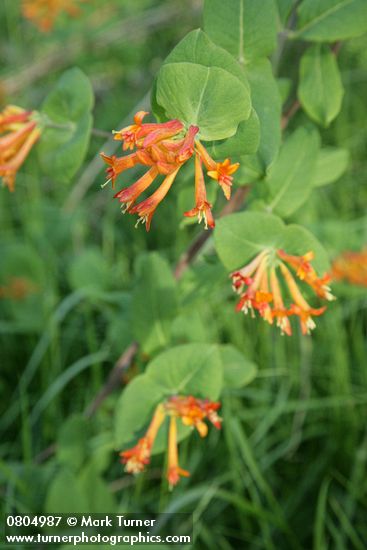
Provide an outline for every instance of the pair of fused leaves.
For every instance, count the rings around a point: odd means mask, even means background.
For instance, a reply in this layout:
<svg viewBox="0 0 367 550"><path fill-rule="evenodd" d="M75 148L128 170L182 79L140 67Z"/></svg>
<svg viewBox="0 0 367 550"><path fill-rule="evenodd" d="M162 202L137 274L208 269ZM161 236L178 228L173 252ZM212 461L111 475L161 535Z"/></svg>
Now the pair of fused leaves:
<svg viewBox="0 0 367 550"><path fill-rule="evenodd" d="M251 102L249 86L246 77L236 60L227 52L210 41L202 31L198 30L190 33L178 44L165 61L158 75L155 98L159 106L164 109L165 115L169 118L177 118L188 125L197 125L200 129L199 135L201 139L209 141L224 139L234 135L240 122L248 119L251 113Z"/></svg>
<svg viewBox="0 0 367 550"><path fill-rule="evenodd" d="M245 358L237 349L230 345L222 346L203 344L187 344L170 348L160 354L151 361L145 372L134 379L122 394L117 404L115 419L115 441L118 448L132 444L140 437L147 425L156 406L161 402L173 395L193 395L199 398L218 399L223 388L237 388L245 385L252 381L256 374L256 366ZM166 448L164 430L158 436L153 452L161 452ZM179 438L181 439L190 433L190 428L179 426Z"/></svg>
<svg viewBox="0 0 367 550"><path fill-rule="evenodd" d="M225 19L211 19L210 14L219 10L209 1L210 9L205 4L204 21L206 34L199 30L189 33L176 47L165 61L158 75L153 94L153 106L155 113L160 119L169 118L178 118L188 125L193 124L200 126L200 139L215 142L213 153L219 156L253 155L259 149L257 159L258 171L261 173L274 157L280 142L280 100L277 86L272 74L270 63L265 57L275 46L276 27L266 39L264 44L256 38L256 33L252 25L243 25L244 17L242 11L238 10L239 2L229 1L225 7L237 24L233 28L240 29L240 34L233 36L233 43L221 43L220 34L229 35L223 27ZM254 0L247 0L251 12L257 13L257 26L269 25L270 19L266 10L257 10ZM251 62L245 67L243 55L238 49L243 44ZM273 5L273 0L268 0L269 5ZM218 9L223 9L220 1Z"/></svg>
<svg viewBox="0 0 367 550"><path fill-rule="evenodd" d="M50 176L59 183L68 183L73 178L83 162L88 148L92 126L92 117L91 112L94 101L93 91L89 80L83 72L77 68L73 68L63 74L54 88L46 98L40 110L42 117L41 121L44 125L41 138L37 148L41 167L44 173Z"/></svg>

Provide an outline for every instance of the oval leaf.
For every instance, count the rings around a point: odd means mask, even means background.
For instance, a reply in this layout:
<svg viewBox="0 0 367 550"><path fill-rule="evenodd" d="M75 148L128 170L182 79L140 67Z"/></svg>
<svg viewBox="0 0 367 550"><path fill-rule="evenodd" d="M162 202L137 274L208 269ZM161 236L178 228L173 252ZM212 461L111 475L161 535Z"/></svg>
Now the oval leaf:
<svg viewBox="0 0 367 550"><path fill-rule="evenodd" d="M57 448L56 455L59 462L70 467L73 471L77 471L80 468L87 456L87 442L88 424L86 419L81 415L74 415L68 418L61 428L57 440Z"/></svg>
<svg viewBox="0 0 367 550"><path fill-rule="evenodd" d="M315 170L318 150L319 148L319 137L317 131L309 131L304 128L299 128L287 139L281 149L278 157L270 169L267 179L267 184L270 196L272 200L269 205L269 209L283 216L288 216L300 207L308 197L312 187L313 175Z"/></svg>
<svg viewBox="0 0 367 550"><path fill-rule="evenodd" d="M223 379L224 387L232 389L240 388L250 383L256 376L258 370L256 365L252 362L245 358L243 354L231 345L220 346L220 353L223 366Z"/></svg>
<svg viewBox="0 0 367 550"><path fill-rule="evenodd" d="M41 111L46 117L46 125L37 148L41 166L44 172L58 182L67 183L72 179L83 162L87 151L92 124L91 110L94 102L92 88L89 80L84 73L77 68L73 68L64 73L44 102ZM47 120L50 124L56 127L47 127Z"/></svg>
<svg viewBox="0 0 367 550"><path fill-rule="evenodd" d="M174 279L168 262L161 257L158 253L153 253L143 257L139 264L138 281L133 291L132 312L132 327L134 339L138 340L145 353L151 353L156 349L164 347L169 341L172 321L175 317L177 310L177 304L176 283Z"/></svg>
<svg viewBox="0 0 367 550"><path fill-rule="evenodd" d="M300 5L298 12L298 29L294 37L305 40L327 42L332 42L358 36L367 31L367 0L305 0Z"/></svg>
<svg viewBox="0 0 367 550"><path fill-rule="evenodd" d="M313 180L313 186L316 187L331 183L339 179L346 169L349 161L349 151L345 149L331 148L332 147L323 149L320 151L317 159L315 172Z"/></svg>
<svg viewBox="0 0 367 550"><path fill-rule="evenodd" d="M204 29L213 41L227 50L242 63L247 63L254 59L268 56L275 49L277 33L277 11L274 0L263 0L260 9L258 0L205 0L204 11Z"/></svg>
<svg viewBox="0 0 367 550"><path fill-rule="evenodd" d="M250 83L252 96L253 106L259 118L260 124L260 142L256 158L262 167L263 175L266 171L266 169L271 163L277 154L279 149L281 138L280 118L281 114L281 100L278 86L272 72L271 63L266 59L262 59L250 64L247 69L247 75Z"/></svg>
<svg viewBox="0 0 367 550"><path fill-rule="evenodd" d="M339 113L341 106L344 92L339 71L335 57L327 45L314 45L306 51L301 60L300 67L300 80L298 90L298 96L302 106L311 119L325 127L329 125Z"/></svg>

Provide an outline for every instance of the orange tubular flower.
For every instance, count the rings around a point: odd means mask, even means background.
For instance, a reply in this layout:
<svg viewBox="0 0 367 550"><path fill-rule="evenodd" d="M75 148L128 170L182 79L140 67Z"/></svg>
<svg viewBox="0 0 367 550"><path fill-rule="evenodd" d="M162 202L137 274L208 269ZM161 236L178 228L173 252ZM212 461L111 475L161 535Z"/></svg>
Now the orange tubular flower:
<svg viewBox="0 0 367 550"><path fill-rule="evenodd" d="M217 411L220 407L220 402L212 402L206 399L197 399L192 396L173 396L157 406L153 419L145 436L139 440L136 446L121 453L122 461L125 465L125 470L130 473L139 473L143 471L150 461L151 450L158 431L164 420L166 415L170 418L169 426L168 447L168 457L167 480L171 490L179 481L181 476L186 477L190 475L188 471L184 470L179 466L178 457L177 434L177 419L181 418L182 423L187 426L195 427L199 433L201 437L205 437L209 429L203 420L207 419L218 429L220 429L222 420L218 415Z"/></svg>
<svg viewBox="0 0 367 550"><path fill-rule="evenodd" d="M367 247L365 249L359 252L351 251L347 251L343 253L335 259L332 265L331 278L336 281L345 281L351 284L359 286L367 287Z"/></svg>
<svg viewBox="0 0 367 550"><path fill-rule="evenodd" d="M173 396L167 400L165 407L168 414L180 417L184 425L195 427L201 436L204 437L208 434L208 426L202 421L207 417L217 429L221 429L221 419L216 412L220 407L220 403L207 400L203 400L197 399L192 396Z"/></svg>
<svg viewBox="0 0 367 550"><path fill-rule="evenodd" d="M233 290L240 295L240 300L236 307L237 311L243 311L246 315L250 310L253 317L256 310L271 325L276 318L276 323L282 333L290 336L292 332L289 317L294 314L299 317L302 334L309 334L316 325L311 317L321 315L327 307L312 308L304 298L295 279L286 264L292 268L299 279L310 286L315 294L319 297L328 300L333 300L334 298L327 284L331 278L327 275L319 278L309 261L315 256L310 252L302 256L289 255L282 250L273 251L269 249L265 249L253 259L250 263L240 270L231 274ZM292 301L289 306L285 307L277 272L279 270L285 286Z"/></svg>
<svg viewBox="0 0 367 550"><path fill-rule="evenodd" d="M17 172L24 162L33 146L40 137L41 132L37 125L35 118L36 112L28 111L16 106L10 105L5 108L0 114L0 176L3 180L3 184L7 186L10 191L14 191L14 185Z"/></svg>
<svg viewBox="0 0 367 550"><path fill-rule="evenodd" d="M169 431L168 450L168 459L167 478L170 490L179 482L181 476L186 477L190 476L189 472L181 468L178 463L177 431L176 419L173 415L170 419Z"/></svg>
<svg viewBox="0 0 367 550"><path fill-rule="evenodd" d="M229 200L231 195L231 189L233 181L232 175L237 171L240 165L239 163L231 164L230 159L226 159L222 162L216 163L210 156L206 150L200 142L198 142L197 145L198 150L206 167L208 176L217 181L221 187L227 200Z"/></svg>
<svg viewBox="0 0 367 550"><path fill-rule="evenodd" d="M167 176L166 177L163 182L160 186L151 196L132 208L128 207L128 209L132 214L136 212L139 216L138 224L141 220L141 222L146 224L147 231L149 231L151 225L151 221L154 213L156 209L159 204L164 198L168 192L176 176L179 169L178 167L174 172Z"/></svg>
<svg viewBox="0 0 367 550"><path fill-rule="evenodd" d="M204 219L206 229L214 227L214 221L211 211L211 206L207 201L202 161L208 171L208 175L217 181L222 188L227 199L229 199L232 182L232 175L238 168L238 164L231 165L228 158L222 163L218 163L212 159L207 151L197 138L199 128L193 125L186 129L183 123L178 120L173 120L163 123L143 123L143 119L148 113L140 110L134 117L134 123L114 133L114 139L121 141L123 151L132 150L136 151L124 157L108 156L101 152L102 159L108 164L106 186L110 181L114 187L116 179L123 171L138 165L149 166L148 172L132 185L114 194L123 205L123 212L136 213L146 225L146 230L150 229L151 221L156 208L169 191L179 170L191 157L195 155L195 195L196 203L195 208L183 214L187 216L198 216L199 222ZM145 192L160 174L166 177L158 188L150 197L135 205L140 195Z"/></svg>
<svg viewBox="0 0 367 550"><path fill-rule="evenodd" d="M205 184L204 179L204 175L202 169L202 162L198 155L195 159L195 196L196 204L194 208L184 213L184 216L191 217L197 216L200 224L203 218L206 230L208 227L212 228L216 225L211 211L212 206L207 200Z"/></svg>
<svg viewBox="0 0 367 550"><path fill-rule="evenodd" d="M333 297L328 284L332 278L327 274L320 278L317 275L310 262L314 257L314 253L311 251L304 255L299 257L293 255L289 255L282 250L278 250L279 257L284 260L296 271L296 275L302 280L303 280L312 287L316 294L321 298L325 298L332 301Z"/></svg>
<svg viewBox="0 0 367 550"><path fill-rule="evenodd" d="M77 4L83 2L87 0L23 0L22 9L24 17L30 20L43 32L47 32L51 31L54 25L55 21L62 12L65 12L72 17L77 17L80 13L80 9Z"/></svg>
<svg viewBox="0 0 367 550"><path fill-rule="evenodd" d="M163 407L160 403L156 409L150 425L144 437L139 440L136 446L131 449L120 453L122 461L125 465L125 470L129 473L137 473L142 472L150 461L150 457L152 448L159 429L163 422L165 417L165 412Z"/></svg>

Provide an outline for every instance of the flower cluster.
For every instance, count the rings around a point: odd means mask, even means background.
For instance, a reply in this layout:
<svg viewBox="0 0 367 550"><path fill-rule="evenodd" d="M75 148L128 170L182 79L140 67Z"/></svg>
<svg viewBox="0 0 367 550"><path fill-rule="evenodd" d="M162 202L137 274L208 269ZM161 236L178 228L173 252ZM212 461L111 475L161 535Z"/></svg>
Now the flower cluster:
<svg viewBox="0 0 367 550"><path fill-rule="evenodd" d="M17 106L9 105L0 113L0 176L10 191L14 191L14 186L16 174L28 155L33 146L40 136L41 132L37 126L36 117L37 113L34 111L27 111Z"/></svg>
<svg viewBox="0 0 367 550"><path fill-rule="evenodd" d="M180 168L195 154L195 207L183 214L189 217L197 216L200 223L203 219L206 227L214 227L215 223L211 211L212 205L208 202L204 178L203 164L209 177L217 181L228 200L230 198L233 175L238 168L239 164L232 164L228 158L223 162L215 162L197 137L200 128L192 125L187 130L179 120L173 120L163 123L143 123L143 119L149 113L141 111L135 115L133 124L114 133L114 139L122 141L123 151L132 150L136 151L123 157L109 156L101 153L103 160L108 164L107 173L108 178L105 185L110 182L114 188L116 179L122 172L139 164L148 167L146 173L130 186L119 191L115 196L121 203L123 211L139 215L139 220L146 224L146 230L150 229L151 221L156 208L168 193ZM148 189L159 175L164 175L163 181L159 186L149 197L135 205L140 195Z"/></svg>
<svg viewBox="0 0 367 550"><path fill-rule="evenodd" d="M219 430L221 426L221 419L216 412L220 407L220 403L207 400L198 399L191 396L172 396L156 407L152 420L145 435L138 442L134 447L120 453L122 463L125 464L125 470L129 473L137 474L145 470L145 467L149 464L152 448L159 429L168 415L169 419L168 456L167 480L171 489L179 482L180 476L189 477L189 472L180 468L178 460L177 435L177 419L180 418L183 424L197 429L201 437L205 437L208 431L208 427L204 420L207 419Z"/></svg>
<svg viewBox="0 0 367 550"><path fill-rule="evenodd" d="M22 9L24 17L31 20L41 31L46 32L51 31L56 20L62 12L64 12L73 17L80 15L80 9L76 2L84 2L87 0L23 0Z"/></svg>
<svg viewBox="0 0 367 550"><path fill-rule="evenodd" d="M274 320L283 334L291 335L292 331L289 317L293 315L299 317L302 334L308 334L316 326L312 316L320 316L327 307L315 308L311 307L303 296L295 278L297 278L306 283L319 298L329 300L334 299L328 285L331 279L327 274L322 277L318 277L310 262L314 257L313 252L309 252L302 256L291 255L281 250L274 251L266 248L260 253L246 266L230 275L235 292L240 295L240 300L237 305L236 309L245 313L258 311L261 317L272 325ZM287 307L283 301L282 286L286 288L291 301ZM278 272L281 276L281 282L278 277Z"/></svg>
<svg viewBox="0 0 367 550"><path fill-rule="evenodd" d="M366 248L360 252L352 251L347 251L343 253L335 259L332 265L331 276L334 281L346 281L354 285L363 286L367 286L367 248Z"/></svg>

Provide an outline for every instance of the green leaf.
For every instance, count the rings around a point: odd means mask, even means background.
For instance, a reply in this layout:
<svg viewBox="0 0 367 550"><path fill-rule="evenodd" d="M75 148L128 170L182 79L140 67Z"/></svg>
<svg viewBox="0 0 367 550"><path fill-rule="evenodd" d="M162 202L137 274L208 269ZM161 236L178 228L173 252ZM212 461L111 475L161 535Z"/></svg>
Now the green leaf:
<svg viewBox="0 0 367 550"><path fill-rule="evenodd" d="M227 50L242 63L247 63L252 60L270 55L276 46L277 28L277 11L274 0L263 0L260 9L258 0L205 0L204 11L204 29L213 41Z"/></svg>
<svg viewBox="0 0 367 550"><path fill-rule="evenodd" d="M193 395L199 398L217 399L220 393L222 385L222 365L217 347L213 345L199 344L187 344L174 347L160 354L149 364L145 373L137 377L129 384L117 403L115 415L115 432L116 446L120 447L134 443L141 434L143 428L146 428L151 419L156 406L170 396L178 394L183 395ZM186 430L180 430L181 435L186 435L190 432ZM164 448L160 444L158 448Z"/></svg>
<svg viewBox="0 0 367 550"><path fill-rule="evenodd" d="M109 467L111 458L111 454L115 451L114 446L113 434L112 431L107 431L103 432L99 431L98 435L97 435L89 440L89 456L90 460L89 463L92 464L98 473L102 473L104 471Z"/></svg>
<svg viewBox="0 0 367 550"><path fill-rule="evenodd" d="M284 224L281 219L276 216L270 214L253 212L247 212L227 216L218 220L214 232L216 250L222 262L227 269L231 271L244 265L252 258L259 253L265 248L280 248L281 239L284 229Z"/></svg>
<svg viewBox="0 0 367 550"><path fill-rule="evenodd" d="M245 71L238 61L227 51L210 40L206 33L199 29L196 29L185 36L167 57L163 64L188 62L204 66L208 68L215 67L223 69L230 73L241 81L250 94L248 82ZM250 95L248 101L251 106Z"/></svg>
<svg viewBox="0 0 367 550"><path fill-rule="evenodd" d="M317 239L305 228L293 224L286 226L280 218L271 214L256 212L244 212L227 216L219 220L214 231L215 245L220 259L228 271L241 268L245 265L266 247L274 250L282 249L291 254L301 255L311 250L315 251L315 258L313 264L316 270L321 273L325 272L329 267L327 254Z"/></svg>
<svg viewBox="0 0 367 550"><path fill-rule="evenodd" d="M62 468L56 475L50 485L46 499L45 512L51 514L66 513L88 513L89 511L88 500L77 477L72 472L65 468Z"/></svg>
<svg viewBox="0 0 367 550"><path fill-rule="evenodd" d="M90 249L85 250L72 261L68 274L70 283L73 289L82 289L87 294L91 296L96 295L100 295L110 287L110 271L106 261L99 250L99 249L90 248Z"/></svg>
<svg viewBox="0 0 367 550"><path fill-rule="evenodd" d="M261 163L257 155L248 155L240 158L240 166L238 170L235 175L237 185L242 184L252 184L258 180L262 179L264 176L264 168Z"/></svg>
<svg viewBox="0 0 367 550"><path fill-rule="evenodd" d="M271 63L266 59L255 62L248 66L247 75L250 83L254 108L259 118L261 134L257 157L265 172L267 167L273 160L278 152L281 138L280 120L281 112L281 102L278 85L272 73Z"/></svg>
<svg viewBox="0 0 367 550"><path fill-rule="evenodd" d="M168 118L176 118L189 125L197 125L200 129L199 138L210 141L227 138L235 134L240 122L248 118L251 107L248 90L237 78L224 69L213 67L207 67L197 64L184 62L165 64L160 70L157 83L157 103L163 107Z"/></svg>
<svg viewBox="0 0 367 550"><path fill-rule="evenodd" d="M94 464L91 462L85 466L80 474L78 479L80 486L88 501L88 508L90 512L94 514L105 513L113 513L116 509L116 503L111 491L106 483L99 474Z"/></svg>
<svg viewBox="0 0 367 550"><path fill-rule="evenodd" d="M203 308L190 308L182 312L179 316L177 316L173 323L172 332L173 340L178 343L193 342L209 342L213 340L210 337L210 328L203 313Z"/></svg>
<svg viewBox="0 0 367 550"><path fill-rule="evenodd" d="M288 216L302 205L310 194L316 163L319 145L319 137L317 132L313 130L311 131L301 127L296 130L285 142L281 149L278 157L271 167L266 181L271 199L269 209L283 216Z"/></svg>
<svg viewBox="0 0 367 550"><path fill-rule="evenodd" d="M349 159L349 151L345 149L333 148L329 148L321 149L318 156L313 181L313 186L318 187L336 181L345 171L348 165Z"/></svg>
<svg viewBox="0 0 367 550"><path fill-rule="evenodd" d="M301 4L298 10L298 28L295 34L296 38L313 41L330 42L347 39L361 35L367 31L367 2L363 0L304 0Z"/></svg>
<svg viewBox="0 0 367 550"><path fill-rule="evenodd" d="M256 376L258 368L255 364L244 357L244 355L233 346L229 344L230 345L224 345L220 347L220 353L223 366L224 387L232 389L240 388L250 383Z"/></svg>
<svg viewBox="0 0 367 550"><path fill-rule="evenodd" d="M290 15L292 9L295 5L297 0L276 0L278 8L279 15L281 22L285 25Z"/></svg>
<svg viewBox="0 0 367 550"><path fill-rule="evenodd" d="M174 63L192 63L196 65L201 65L208 68L215 67L223 69L239 79L246 89L248 94L248 104L251 105L249 84L242 66L224 49L214 44L204 32L198 29L187 34L176 46L164 61L164 65ZM151 100L153 112L158 120L163 121L167 119L164 109L157 103L157 77L153 83L152 96ZM246 118L250 114L248 111ZM245 109L247 113L246 105Z"/></svg>
<svg viewBox="0 0 367 550"><path fill-rule="evenodd" d="M134 289L132 307L132 329L134 338L139 342L144 352L149 354L159 348L166 346L170 340L171 324L176 315L177 309L177 298L176 283L174 279L168 262L161 257L158 253L152 253L142 258L139 265L138 281Z"/></svg>
<svg viewBox="0 0 367 550"><path fill-rule="evenodd" d="M306 51L302 57L300 65L300 80L298 90L298 97L302 106L311 119L325 127L329 125L339 113L341 106L344 92L338 67L335 56L331 51L329 46L316 44L312 46Z"/></svg>
<svg viewBox="0 0 367 550"><path fill-rule="evenodd" d="M84 160L88 147L92 125L91 110L93 106L93 91L89 80L84 73L77 68L73 68L64 73L54 88L45 100L40 113L45 116L46 127L42 134L38 147L37 147L41 166L44 172L54 180L60 183L68 183L77 172ZM48 122L58 127L47 127Z"/></svg>
<svg viewBox="0 0 367 550"><path fill-rule="evenodd" d="M215 158L222 159L229 157L237 157L245 155L254 154L258 149L260 141L260 126L259 119L254 108L248 120L241 122L235 135L225 140L214 142L211 148L211 152Z"/></svg>
<svg viewBox="0 0 367 550"><path fill-rule="evenodd" d="M117 403L115 411L115 437L116 447L119 448L127 444L133 444L137 437L140 437L140 431L150 422L156 405L164 399L164 395L160 387L155 384L146 373L134 378L128 385L121 395Z"/></svg>
<svg viewBox="0 0 367 550"><path fill-rule="evenodd" d="M217 349L215 345L195 344L188 344L175 347L162 353L151 362L147 370L147 374L152 381L159 386L165 395L186 394L214 399L218 398L221 389L222 379L222 371Z"/></svg>
<svg viewBox="0 0 367 550"><path fill-rule="evenodd" d="M279 77L281 78L277 78L277 82L281 99L282 106L283 105L284 105L288 99L289 98L292 87L292 80L289 78L283 77Z"/></svg>
<svg viewBox="0 0 367 550"><path fill-rule="evenodd" d="M73 471L77 471L81 466L86 458L87 454L87 441L88 425L86 419L81 415L73 415L63 424L58 435L56 457L60 463L70 467Z"/></svg>

